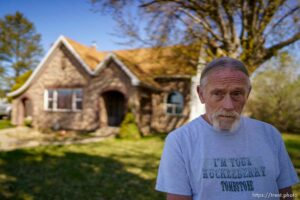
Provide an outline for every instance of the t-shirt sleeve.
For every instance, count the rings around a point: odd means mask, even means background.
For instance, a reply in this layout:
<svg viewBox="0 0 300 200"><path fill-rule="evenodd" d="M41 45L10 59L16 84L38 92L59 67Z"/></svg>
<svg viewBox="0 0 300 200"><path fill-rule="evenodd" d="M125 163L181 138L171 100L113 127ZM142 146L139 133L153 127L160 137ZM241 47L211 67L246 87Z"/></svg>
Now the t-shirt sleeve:
<svg viewBox="0 0 300 200"><path fill-rule="evenodd" d="M276 181L277 181L278 188L281 189L294 185L299 182L299 180L297 174L295 170L288 154L284 143L281 137L280 136L279 149L278 155L279 163L279 176L278 176Z"/></svg>
<svg viewBox="0 0 300 200"><path fill-rule="evenodd" d="M156 185L156 190L168 193L182 195L191 195L191 189L187 173L186 167L181 148L177 139L176 134L170 133L166 139L164 148L160 163Z"/></svg>

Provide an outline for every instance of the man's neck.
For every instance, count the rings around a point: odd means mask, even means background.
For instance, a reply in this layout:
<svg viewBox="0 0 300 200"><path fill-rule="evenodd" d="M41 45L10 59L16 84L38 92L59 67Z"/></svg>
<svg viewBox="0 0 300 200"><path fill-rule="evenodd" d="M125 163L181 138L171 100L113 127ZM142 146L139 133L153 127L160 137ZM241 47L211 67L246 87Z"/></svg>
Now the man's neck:
<svg viewBox="0 0 300 200"><path fill-rule="evenodd" d="M213 124L209 121L207 114L206 113L202 115L201 115L203 119L211 125Z"/></svg>

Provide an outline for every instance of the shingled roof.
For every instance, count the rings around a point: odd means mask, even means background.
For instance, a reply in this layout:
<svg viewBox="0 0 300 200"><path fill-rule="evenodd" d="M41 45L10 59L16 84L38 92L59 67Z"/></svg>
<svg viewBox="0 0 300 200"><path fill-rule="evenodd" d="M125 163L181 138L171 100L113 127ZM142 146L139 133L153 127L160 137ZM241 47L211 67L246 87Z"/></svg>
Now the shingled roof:
<svg viewBox="0 0 300 200"><path fill-rule="evenodd" d="M102 52L97 50L93 47L86 46L79 43L69 38L65 37L68 42L80 56L85 63L89 66L91 70L95 70L98 64L105 59L106 56L112 53L129 68L129 70L135 74L141 81L147 84L154 86L158 86L154 79L156 77L160 77L164 76L168 77L177 76L190 76L195 74L195 67L191 65L187 65L186 62L182 62L172 49L172 47L158 48L145 48L126 50L121 50L109 52Z"/></svg>
<svg viewBox="0 0 300 200"><path fill-rule="evenodd" d="M96 50L96 48L83 45L69 38L65 37L65 38L68 42L80 56L83 61L89 66L91 70L95 70L98 64L105 59L105 57L110 53L106 52L101 52Z"/></svg>

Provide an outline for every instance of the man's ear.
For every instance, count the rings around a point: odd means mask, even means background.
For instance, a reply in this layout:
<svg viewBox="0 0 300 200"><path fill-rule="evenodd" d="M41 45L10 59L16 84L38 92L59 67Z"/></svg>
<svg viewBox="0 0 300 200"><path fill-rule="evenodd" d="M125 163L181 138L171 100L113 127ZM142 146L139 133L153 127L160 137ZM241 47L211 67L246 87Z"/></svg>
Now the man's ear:
<svg viewBox="0 0 300 200"><path fill-rule="evenodd" d="M250 85L249 91L247 96L247 100L249 96L252 89L252 87Z"/></svg>
<svg viewBox="0 0 300 200"><path fill-rule="evenodd" d="M199 84L197 87L197 93L200 100L203 105L205 102L204 98L204 94L202 93L204 93L203 88L203 86L202 88Z"/></svg>

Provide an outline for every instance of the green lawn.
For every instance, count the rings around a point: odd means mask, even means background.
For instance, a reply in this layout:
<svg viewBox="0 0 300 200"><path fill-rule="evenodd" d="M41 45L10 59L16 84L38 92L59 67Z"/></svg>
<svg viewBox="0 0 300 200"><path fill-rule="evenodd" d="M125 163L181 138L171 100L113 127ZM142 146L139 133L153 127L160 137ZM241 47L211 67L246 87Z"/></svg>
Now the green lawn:
<svg viewBox="0 0 300 200"><path fill-rule="evenodd" d="M283 134L283 138L284 138L287 149L290 156L292 160L295 167L300 170L300 134Z"/></svg>
<svg viewBox="0 0 300 200"><path fill-rule="evenodd" d="M3 129L13 127L13 124L12 126L10 120L0 120L0 129Z"/></svg>
<svg viewBox="0 0 300 200"><path fill-rule="evenodd" d="M80 145L42 147L18 150L7 152L0 152L0 199L59 199L86 199L109 200L156 200L165 199L163 194L154 190L155 180L163 143L162 139L158 137L153 137L140 140L129 140L111 139L102 142Z"/></svg>
<svg viewBox="0 0 300 200"><path fill-rule="evenodd" d="M283 134L283 138L285 142L288 152L294 165L297 170L298 174L299 177L300 173L300 134ZM300 183L293 188L295 194L296 193L297 195L296 200L300 200Z"/></svg>
<svg viewBox="0 0 300 200"><path fill-rule="evenodd" d="M150 137L137 140L131 140L111 139L98 143L64 146L54 146L42 147L18 150L7 152L0 152L0 199L73 199L121 200L125 199L132 200L161 200L165 199L164 194L155 191L154 188L156 175L160 157L163 146L163 139L159 137ZM300 135L284 135L288 150L296 167L299 169L300 157ZM300 186L294 187L294 191L300 198Z"/></svg>

